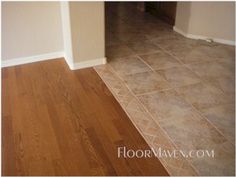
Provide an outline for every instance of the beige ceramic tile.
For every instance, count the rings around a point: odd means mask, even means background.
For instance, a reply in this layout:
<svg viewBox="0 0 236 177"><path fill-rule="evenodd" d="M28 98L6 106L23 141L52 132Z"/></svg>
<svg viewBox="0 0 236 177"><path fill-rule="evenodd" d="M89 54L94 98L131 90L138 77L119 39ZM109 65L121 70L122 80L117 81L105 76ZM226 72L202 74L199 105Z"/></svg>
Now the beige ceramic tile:
<svg viewBox="0 0 236 177"><path fill-rule="evenodd" d="M161 122L160 124L170 137L173 141L174 143L177 147L185 152L188 152L192 150L205 149L209 149L207 148L211 145L216 145L221 144L227 141L224 136L217 131L208 121L199 115L196 111L192 110L186 113L182 118L177 121L169 121Z"/></svg>
<svg viewBox="0 0 236 177"><path fill-rule="evenodd" d="M159 32L157 36L155 37L157 38L151 39L152 42L158 46L162 47L160 48L165 48L169 46L170 45L174 45L170 43L173 42L174 40L174 42L178 41L178 40L183 38L182 36L177 33L173 33L173 31L167 30L168 31L162 30L164 31Z"/></svg>
<svg viewBox="0 0 236 177"><path fill-rule="evenodd" d="M224 136L233 143L234 143L235 137L235 112L234 114L235 109L234 104L227 104L225 105L221 105L209 108L203 109L201 109L202 114L223 133Z"/></svg>
<svg viewBox="0 0 236 177"><path fill-rule="evenodd" d="M234 48L232 46L228 46L215 43L210 44L206 43L201 43L198 48L200 49L202 53L206 53L208 57L212 58L216 58L218 60L226 60L231 58L235 58Z"/></svg>
<svg viewBox="0 0 236 177"><path fill-rule="evenodd" d="M220 89L226 94L232 95L234 98L235 90L235 78L233 77L221 77L217 78L208 80L208 83Z"/></svg>
<svg viewBox="0 0 236 177"><path fill-rule="evenodd" d="M159 123L171 138L179 147L187 149L203 147L207 147L209 142L213 143L217 143L225 140L212 126L195 111L192 108L192 107L176 94L172 91L165 91L163 92L159 92L151 94L139 96L139 98L152 115L156 122L160 122ZM198 139L202 136L204 136L205 140Z"/></svg>
<svg viewBox="0 0 236 177"><path fill-rule="evenodd" d="M202 158L197 158L193 159L192 163L199 172L201 174L205 174L215 176L234 176L235 172L235 158L234 160L235 154L235 146L228 142L228 141L220 145L214 146L208 148L214 150L214 154L215 154L214 158L211 158L206 156Z"/></svg>
<svg viewBox="0 0 236 177"><path fill-rule="evenodd" d="M112 61L109 63L115 71L116 73L117 71L118 75L123 76L131 74L141 73L142 72L151 71L151 69L137 57L128 57L126 58L110 60Z"/></svg>
<svg viewBox="0 0 236 177"><path fill-rule="evenodd" d="M119 104L120 103L122 107L126 107L134 98L122 81L113 73L111 67L108 65L104 65L96 67L95 68L95 69L99 75L103 80L110 90L115 97L115 98L119 100Z"/></svg>
<svg viewBox="0 0 236 177"><path fill-rule="evenodd" d="M165 38L171 35L173 35L173 30L169 28L168 27L163 25L164 26L154 23L156 24L150 24L150 26L146 26L145 24L145 31L147 31L146 35L149 40L155 41L155 39Z"/></svg>
<svg viewBox="0 0 236 177"><path fill-rule="evenodd" d="M208 43L204 41L188 39L174 32L170 26L148 14L139 12L128 3L121 8L117 8L117 4L112 4L112 8L108 8L106 19L106 55L108 58L109 64L104 67L96 67L96 70L126 112L133 123L148 143L150 147L161 147L167 149L181 149L185 150L196 149L215 149L215 158L197 158L187 159L182 157L177 159L167 158L159 158L161 162L166 168L170 175L184 175L188 176L195 175L234 175L234 130L234 94L235 48L231 46L222 45L215 43ZM161 91L165 85L159 74L161 73L165 80L172 85L176 91L170 90ZM158 74L154 74L149 67L159 72ZM135 93L143 93L136 99ZM183 64L192 70L184 68ZM202 83L199 79L196 75L200 76ZM138 54L142 59L136 57ZM130 89L126 88L126 83Z"/></svg>
<svg viewBox="0 0 236 177"><path fill-rule="evenodd" d="M229 60L225 60L219 61L219 65L220 64L225 68L227 72L229 72L231 77L234 77L235 75L235 59L227 59Z"/></svg>
<svg viewBox="0 0 236 177"><path fill-rule="evenodd" d="M128 46L124 45L109 45L111 46L107 46L106 49L106 55L108 59L108 60L116 58L126 57L129 56L134 55L134 53Z"/></svg>
<svg viewBox="0 0 236 177"><path fill-rule="evenodd" d="M164 49L173 54L178 51L185 51L187 52L191 50L196 46L197 42L195 40L187 39L181 36L175 34L164 37L163 37L152 40L154 43Z"/></svg>
<svg viewBox="0 0 236 177"><path fill-rule="evenodd" d="M226 103L230 103L231 101L229 97L223 94L224 93L220 90L207 84L200 83L196 83L198 84L195 84L183 87L177 88L176 91L184 98L195 107L195 108L200 109L211 107L222 104Z"/></svg>
<svg viewBox="0 0 236 177"><path fill-rule="evenodd" d="M126 44L129 46L127 47L129 47L137 54L142 54L149 53L157 51L160 51L160 48L156 46L156 45L149 41L144 41L140 40L142 41L131 43Z"/></svg>
<svg viewBox="0 0 236 177"><path fill-rule="evenodd" d="M193 49L192 48L182 47L183 48L179 47L175 47L175 48L171 50L166 50L165 48L166 52L167 52L176 58L180 61L183 62L182 59L186 57Z"/></svg>
<svg viewBox="0 0 236 177"><path fill-rule="evenodd" d="M200 82L200 80L198 76L190 70L188 68L181 66L183 67L174 67L169 69L161 70L157 71L163 78L167 80L172 87L178 87L193 84Z"/></svg>
<svg viewBox="0 0 236 177"><path fill-rule="evenodd" d="M156 91L165 89L169 89L170 88L169 84L157 73L152 71L151 72L147 72L139 73L131 75L125 76L124 79L125 82L132 91L136 94L141 94Z"/></svg>
<svg viewBox="0 0 236 177"><path fill-rule="evenodd" d="M185 116L192 108L183 98L179 97L177 93L172 90L168 90L170 91L164 91L138 96L139 99L143 104L149 111L153 116L157 122L164 121L176 121L180 119L185 118Z"/></svg>
<svg viewBox="0 0 236 177"><path fill-rule="evenodd" d="M196 45L196 41L194 40L183 38L183 39L181 38L177 40L172 40L172 42L166 45L164 48L168 51L174 54L175 54L175 52L181 51L185 50L187 52L193 49Z"/></svg>
<svg viewBox="0 0 236 177"><path fill-rule="evenodd" d="M190 163L186 161L185 162L182 166L178 172L178 176L199 176L198 172L195 170L191 163L191 166Z"/></svg>
<svg viewBox="0 0 236 177"><path fill-rule="evenodd" d="M101 76L110 89L114 90L116 88L114 92L112 92L117 99L128 114L131 120L143 136L151 148L156 148L156 149L160 147L166 150L175 149L174 145L170 140L166 133L161 129L159 125L155 123L148 113L146 111L140 104L139 102L134 96L121 86L117 89L117 83L121 84L119 78L115 77L109 66L105 65L106 66L101 66L95 67L96 70ZM184 158L179 158L175 159L169 158L160 159L163 164L171 175L175 175L179 174L178 172L186 174L191 175L196 173ZM187 167L183 168L185 163Z"/></svg>
<svg viewBox="0 0 236 177"><path fill-rule="evenodd" d="M227 141L217 130L195 111L188 106L184 101L180 101L178 97L176 99L176 94L169 91L164 92L160 92L146 95L139 96L140 99L148 109L155 119L165 131L172 140L177 147L187 153L187 152L191 150L206 149L212 150L208 148L213 145L217 147L221 145ZM214 170L215 166L211 166L211 170ZM165 115L166 119L162 119L159 117L164 117ZM180 174L184 173L185 175L183 168ZM179 166L174 165L176 169ZM206 164L208 162L201 162ZM190 172L185 174L191 174ZM167 163L170 165L170 162ZM155 142L155 138L153 141Z"/></svg>
<svg viewBox="0 0 236 177"><path fill-rule="evenodd" d="M154 53L151 54L143 55L140 56L151 68L155 70L171 68L176 66L180 66L180 63L170 55L162 51Z"/></svg>
<svg viewBox="0 0 236 177"><path fill-rule="evenodd" d="M120 45L125 44L115 36L114 36L111 34L106 34L106 38L105 36L106 42L105 40L106 44L106 47L113 45Z"/></svg>
<svg viewBox="0 0 236 177"><path fill-rule="evenodd" d="M197 47L189 51L183 51L181 54L181 51L178 51L174 52L174 55L178 57L179 57L179 58L182 62L187 64L192 63L198 63L203 62L216 61L216 58L212 57L209 56L207 52L204 51L204 48L199 48Z"/></svg>
<svg viewBox="0 0 236 177"><path fill-rule="evenodd" d="M231 49L233 48L229 48L224 46L223 47L215 44L215 43L211 45L201 42L201 44L194 47L192 49L184 48L183 47L178 49L178 48L174 50L169 50L170 53L179 58L182 62L187 64L192 63L208 62L219 61L225 62L229 61L233 61L231 60L234 59L234 50Z"/></svg>
<svg viewBox="0 0 236 177"><path fill-rule="evenodd" d="M205 79L209 79L221 77L230 77L232 76L232 72L225 66L222 64L218 62L203 62L201 63L196 63L187 65L192 69L190 70L192 70L198 75L202 78Z"/></svg>
<svg viewBox="0 0 236 177"><path fill-rule="evenodd" d="M140 40L142 41L147 40L146 34L145 36L143 33L133 32L126 32L128 31L116 34L117 36L117 38L126 43L131 43L140 42ZM129 28L129 30L131 29L133 28Z"/></svg>

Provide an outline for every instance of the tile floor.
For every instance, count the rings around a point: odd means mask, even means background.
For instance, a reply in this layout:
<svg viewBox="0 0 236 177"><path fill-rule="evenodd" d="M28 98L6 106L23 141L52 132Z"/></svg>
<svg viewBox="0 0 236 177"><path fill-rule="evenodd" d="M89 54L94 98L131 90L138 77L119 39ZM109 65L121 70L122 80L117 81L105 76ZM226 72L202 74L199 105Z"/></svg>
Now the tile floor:
<svg viewBox="0 0 236 177"><path fill-rule="evenodd" d="M235 58L235 51L234 47L215 43L208 43L203 41L187 39L174 32L171 27L152 16L138 11L132 3L108 3L106 6L106 54L109 61L106 65L95 67L95 69L129 116L133 123L150 146L154 148L160 147L166 150L181 150L185 151L206 149L205 150L214 150L215 154L214 158L207 157L199 158L187 158L181 156L177 158L159 158L171 176L172 175L234 175L235 138L235 114L234 110L235 106L234 100L235 90L234 84Z"/></svg>

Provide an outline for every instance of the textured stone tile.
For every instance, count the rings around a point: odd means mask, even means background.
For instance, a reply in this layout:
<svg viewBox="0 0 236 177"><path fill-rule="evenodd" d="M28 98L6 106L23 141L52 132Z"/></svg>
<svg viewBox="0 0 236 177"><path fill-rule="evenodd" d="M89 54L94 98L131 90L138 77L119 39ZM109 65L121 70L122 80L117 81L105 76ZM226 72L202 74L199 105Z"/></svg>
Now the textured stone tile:
<svg viewBox="0 0 236 177"><path fill-rule="evenodd" d="M200 82L200 80L198 76L197 75L187 68L182 66L183 67L175 67L168 69L163 70L159 70L157 71L162 77L168 81L168 82L173 88L187 85L194 84Z"/></svg>
<svg viewBox="0 0 236 177"><path fill-rule="evenodd" d="M120 58L130 56L135 54L128 46L124 45L109 45L111 46L107 46L106 49L106 55L108 59L108 60L116 58Z"/></svg>
<svg viewBox="0 0 236 177"><path fill-rule="evenodd" d="M129 58L115 59L113 60L109 63L118 75L123 76L131 74L141 73L142 72L151 71L151 69L137 57L127 57Z"/></svg>
<svg viewBox="0 0 236 177"><path fill-rule="evenodd" d="M136 54L142 54L149 53L157 51L160 51L160 48L156 46L156 45L149 41L138 41L140 42L129 43L127 44L129 48L130 47Z"/></svg>
<svg viewBox="0 0 236 177"><path fill-rule="evenodd" d="M109 88L140 133L145 139L150 147L158 148L182 150L187 151L191 149L215 149L215 158L158 158L165 167L170 175L176 176L213 175L234 175L234 154L234 133L235 128L234 111L234 100L235 90L234 86L235 56L235 48L232 46L222 45L215 43L208 43L204 41L188 39L173 31L171 27L149 14L137 12L136 8L131 8L127 11L123 9L113 8L106 17L106 55L108 58L109 64L104 67L96 67L96 70ZM167 81L174 90L169 89L163 90L166 86L161 78ZM157 71L155 75L151 69Z"/></svg>
<svg viewBox="0 0 236 177"><path fill-rule="evenodd" d="M106 47L114 45L123 45L124 43L124 42L120 40L115 36L113 35L114 34L106 33L105 42ZM110 49L112 49L111 47Z"/></svg>
<svg viewBox="0 0 236 177"><path fill-rule="evenodd" d="M145 139L151 148L158 148L160 147L166 150L168 149L170 150L175 148L173 144L170 140L166 133L163 130L150 116L142 106L141 106L139 101L130 93L126 90L127 92L124 91L120 93L122 93L123 97L120 96L116 97L122 106L125 111L127 112L129 117L134 124ZM173 159L171 158L166 158L164 159L160 159L162 163L165 163L168 172L173 175L176 175L178 171L182 171L183 169L182 168L183 164L186 164L186 159L182 158ZM110 89L114 88L114 84L115 83L111 84L111 80L116 80L117 78L117 83L120 83L119 79L114 76L113 72L110 71L110 67L105 65L106 66L101 66L95 67L96 71L101 75L105 83L110 85L108 85ZM190 170L183 171L187 174L194 174L194 172ZM116 95L117 95L117 92L111 92ZM119 88L123 88L122 86ZM167 163L164 162L166 161Z"/></svg>
<svg viewBox="0 0 236 177"><path fill-rule="evenodd" d="M181 54L181 50L179 51L177 51L173 54L178 57L179 57L179 58L182 62L187 64L192 63L198 63L205 62L216 61L216 58L212 57L209 56L207 52L206 50L205 52L205 48L197 47L189 51L183 51Z"/></svg>
<svg viewBox="0 0 236 177"><path fill-rule="evenodd" d="M212 125L199 115L196 111L192 110L187 112L186 115L177 121L169 121L161 122L160 125L167 133L177 147L183 151L188 152L192 150L207 149L208 149L209 146L214 145L219 145L225 142L226 141L225 137L218 132Z"/></svg>
<svg viewBox="0 0 236 177"><path fill-rule="evenodd" d="M166 50L173 54L173 55L177 56L179 55L175 55L178 51L185 51L187 52L193 49L196 45L196 41L194 40L183 38L179 38L176 40L172 40L172 42L168 44L168 42L164 47Z"/></svg>
<svg viewBox="0 0 236 177"><path fill-rule="evenodd" d="M192 69L190 70L192 70L198 75L202 78L205 79L209 79L221 77L229 77L233 76L229 69L227 69L227 67L223 65L218 62L204 62L200 63L196 63L187 65Z"/></svg>
<svg viewBox="0 0 236 177"><path fill-rule="evenodd" d="M125 82L128 86L134 93L135 94L141 94L156 91L170 88L169 84L157 73L152 71L151 72L147 72L139 73L131 75L125 76L124 79Z"/></svg>
<svg viewBox="0 0 236 177"><path fill-rule="evenodd" d="M211 107L222 104L231 102L231 99L225 95L224 95L222 91L218 89L207 84L200 83L196 83L198 84L195 84L183 87L177 88L176 91L184 98L195 107L195 108L200 109Z"/></svg>
<svg viewBox="0 0 236 177"><path fill-rule="evenodd" d="M220 78L211 79L207 80L207 83L221 90L224 94L228 95L228 96L232 103L233 101L234 103L235 93L235 78L233 77L218 77Z"/></svg>
<svg viewBox="0 0 236 177"><path fill-rule="evenodd" d="M123 30L123 32L117 34L117 38L121 41L125 42L126 44L130 43L134 43L138 42L139 44L140 40L143 41L148 39L145 34L139 32L138 33L136 29L134 32L133 27L126 27L126 29L130 30L128 31Z"/></svg>
<svg viewBox="0 0 236 177"><path fill-rule="evenodd" d="M149 111L158 122L163 121L177 121L180 119L184 118L184 117L192 108L183 98L179 97L177 93L175 91L171 90L169 91L163 91L155 93L138 96L139 99L142 103Z"/></svg>
<svg viewBox="0 0 236 177"><path fill-rule="evenodd" d="M203 53L204 53L210 58L214 58L218 60L226 60L231 58L235 58L235 54L234 49L232 46L228 46L215 43L210 44L208 43L201 43L197 48Z"/></svg>
<svg viewBox="0 0 236 177"><path fill-rule="evenodd" d="M153 40L154 43L165 50L177 57L184 56L190 51L197 45L197 41L190 39L185 38L177 34L173 34L168 36L156 39Z"/></svg>
<svg viewBox="0 0 236 177"><path fill-rule="evenodd" d="M171 91L165 91L163 92L159 92L151 94L139 96L139 98L152 115L155 120L156 120L169 136L177 146L183 150L187 150L203 148L207 148L210 143L222 143L226 139L216 131L214 127L213 127L186 103L183 99L179 97ZM201 139L202 136L205 139Z"/></svg>
<svg viewBox="0 0 236 177"><path fill-rule="evenodd" d="M143 55L140 56L152 69L157 70L162 69L166 69L171 68L176 66L180 66L180 63L170 55L162 51L158 52L156 52L151 54Z"/></svg>
<svg viewBox="0 0 236 177"><path fill-rule="evenodd" d="M228 141L220 145L209 147L210 150L210 148L214 149L215 156L212 158L206 156L202 158L194 158L192 161L192 163L197 170L198 170L200 174L206 174L214 176L234 176L235 172L235 158L234 160L235 154L235 146L230 143Z"/></svg>
<svg viewBox="0 0 236 177"><path fill-rule="evenodd" d="M236 60L232 59L228 59L230 60L224 60L217 62L220 64L225 68L227 72L229 72L231 77L234 77L235 75L235 62L234 61Z"/></svg>
<svg viewBox="0 0 236 177"><path fill-rule="evenodd" d="M233 143L234 143L235 139L235 109L234 104L228 104L224 105L221 105L209 108L204 108L200 110L205 117L216 127L222 132L225 137Z"/></svg>
<svg viewBox="0 0 236 177"><path fill-rule="evenodd" d="M186 48L181 47L174 50L170 50L171 53L177 57L184 63L196 63L205 62L222 61L234 59L234 51L232 48L223 46L215 43L211 44L209 44L206 42L200 41L202 42L198 42L194 47L190 48Z"/></svg>

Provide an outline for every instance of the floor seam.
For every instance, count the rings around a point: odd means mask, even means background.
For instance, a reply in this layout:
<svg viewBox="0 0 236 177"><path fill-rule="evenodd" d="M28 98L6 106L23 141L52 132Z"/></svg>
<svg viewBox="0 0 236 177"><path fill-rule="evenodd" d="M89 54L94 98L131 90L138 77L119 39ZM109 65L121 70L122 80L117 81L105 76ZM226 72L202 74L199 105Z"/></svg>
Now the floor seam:
<svg viewBox="0 0 236 177"><path fill-rule="evenodd" d="M163 128L159 125L160 124L156 122L152 115L140 101L136 96L127 85L125 82L124 84L128 89L130 92L135 98L144 109L149 115L155 123L157 123L158 125L162 130L168 138L172 144L173 144L175 149L179 149L172 140ZM196 168L192 165L191 161L190 163L187 159L185 159L191 166L195 171L198 175L200 174L197 169L194 169ZM110 67L113 73L121 80L122 80L121 78L112 67Z"/></svg>
<svg viewBox="0 0 236 177"><path fill-rule="evenodd" d="M142 132L136 124L132 119L131 117L132 117L120 103L119 99L114 95L116 94L111 91L112 94L120 105L125 112L129 118L129 119L135 127L139 133L143 138L148 145L151 149L152 151L152 147L153 139L150 145L150 143L151 142L147 141L145 136L143 134L145 133L142 133ZM109 89L109 90L113 90L112 89L109 85L110 84L107 84L98 71L94 68L97 73L104 82L105 84ZM166 166L166 165L161 162L162 158L160 161L160 158L158 158L163 166L170 175L171 175L171 173ZM156 136L150 135L154 137Z"/></svg>

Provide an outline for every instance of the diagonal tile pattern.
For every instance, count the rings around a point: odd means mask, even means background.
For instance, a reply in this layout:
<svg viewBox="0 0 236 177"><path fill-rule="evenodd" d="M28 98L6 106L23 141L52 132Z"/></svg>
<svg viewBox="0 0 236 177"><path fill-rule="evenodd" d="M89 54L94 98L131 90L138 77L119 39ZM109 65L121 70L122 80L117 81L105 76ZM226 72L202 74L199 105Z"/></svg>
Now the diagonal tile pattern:
<svg viewBox="0 0 236 177"><path fill-rule="evenodd" d="M151 69L137 57L135 56L133 57L120 58L112 60L111 60L110 64L116 71L120 76L124 76L126 75L139 73L149 71L151 71Z"/></svg>
<svg viewBox="0 0 236 177"><path fill-rule="evenodd" d="M94 67L95 69L127 114L140 133L152 148L161 148L167 150L181 150L185 152L201 150L214 150L214 158L207 156L201 158L178 156L178 158L160 158L160 160L167 170L170 175L181 176L191 176L198 175L202 176L211 175L235 175L234 165L235 147L235 106L234 102L235 88L234 84L235 58L235 51L234 47L213 43L208 43L203 41L187 39L172 31L171 27L148 14L137 11L133 3L108 3L106 6L107 13L106 20L106 53L109 61L106 65Z"/></svg>
<svg viewBox="0 0 236 177"><path fill-rule="evenodd" d="M151 71L152 72L147 72L134 74L124 77L124 80L125 82L128 86L136 95L159 90L168 89L170 88L170 86L167 81L162 78L158 73ZM141 83L143 84L140 84Z"/></svg>
<svg viewBox="0 0 236 177"><path fill-rule="evenodd" d="M184 86L197 83L201 81L200 80L198 76L193 72L188 69L188 68L182 66L180 67L174 67L169 69L161 70L157 71L162 77L168 81L173 88Z"/></svg>
<svg viewBox="0 0 236 177"><path fill-rule="evenodd" d="M198 84L188 85L190 86L181 87L176 89L179 94L183 97L195 107L198 109L201 109L211 107L222 104L230 103L231 101L231 99L226 95L222 93L222 91L215 87L213 87L207 84L201 83L196 83Z"/></svg>
<svg viewBox="0 0 236 177"><path fill-rule="evenodd" d="M168 54L162 51L159 51L157 52L145 55L142 55L140 56L143 60L145 62L152 68L155 70L164 69L173 68L171 67L176 67L180 66L180 64L175 58Z"/></svg>
<svg viewBox="0 0 236 177"><path fill-rule="evenodd" d="M215 61L216 62L208 62L196 63L188 65L194 72L204 79L212 79L222 77L229 77L233 76L232 70L231 72L225 65L224 65L220 63Z"/></svg>

